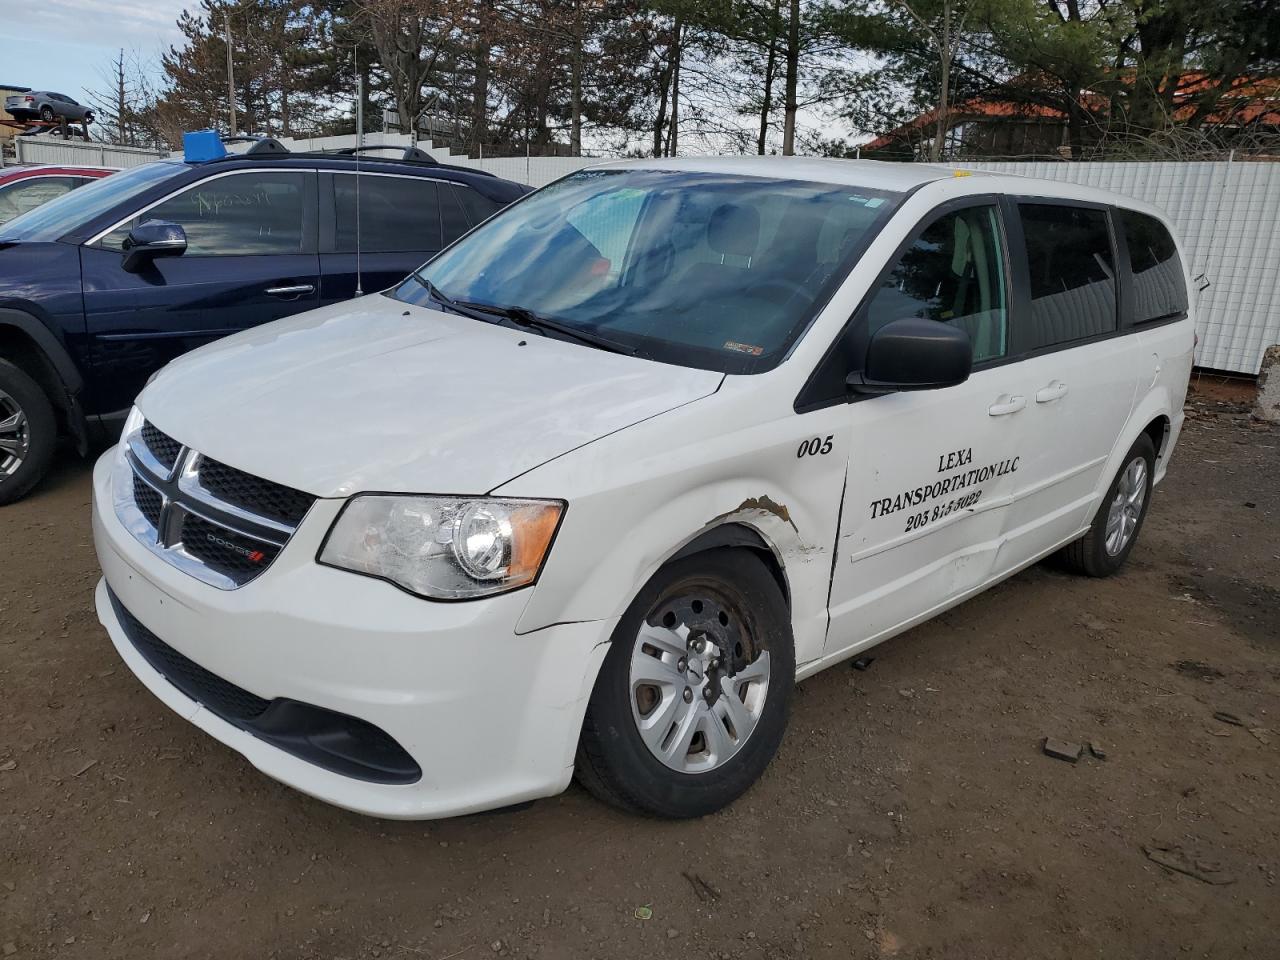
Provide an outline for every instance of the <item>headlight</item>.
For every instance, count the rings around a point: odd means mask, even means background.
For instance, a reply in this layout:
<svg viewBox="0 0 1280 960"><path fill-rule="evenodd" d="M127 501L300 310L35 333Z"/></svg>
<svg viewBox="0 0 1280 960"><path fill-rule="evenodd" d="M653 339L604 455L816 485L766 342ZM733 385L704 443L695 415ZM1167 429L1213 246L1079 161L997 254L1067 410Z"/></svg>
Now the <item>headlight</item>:
<svg viewBox="0 0 1280 960"><path fill-rule="evenodd" d="M344 507L325 540L318 559L320 563L387 580L418 596L441 600L472 599L501 593L532 583L538 575L566 505L559 501L421 496L358 495Z"/></svg>

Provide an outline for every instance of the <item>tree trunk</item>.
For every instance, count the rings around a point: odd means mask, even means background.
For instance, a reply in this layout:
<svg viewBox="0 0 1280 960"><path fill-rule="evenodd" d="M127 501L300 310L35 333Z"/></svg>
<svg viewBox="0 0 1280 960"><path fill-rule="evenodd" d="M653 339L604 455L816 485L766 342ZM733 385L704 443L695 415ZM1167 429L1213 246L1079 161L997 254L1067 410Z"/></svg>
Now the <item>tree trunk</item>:
<svg viewBox="0 0 1280 960"><path fill-rule="evenodd" d="M776 70L780 21L781 0L775 0L769 27L769 45L765 73L765 78L761 110L757 149L758 155L764 155L766 150L769 117L773 106L773 84Z"/></svg>
<svg viewBox="0 0 1280 960"><path fill-rule="evenodd" d="M935 134L930 151L930 161L936 163L942 159L946 136L948 128L950 73L952 55L951 42L951 1L947 0L943 5L942 34L940 48L940 83Z"/></svg>
<svg viewBox="0 0 1280 960"><path fill-rule="evenodd" d="M798 103L798 78L800 51L800 0L789 0L789 19L786 52L785 101L783 155L790 156L795 154L795 138Z"/></svg>
<svg viewBox="0 0 1280 960"><path fill-rule="evenodd" d="M116 112L119 142L126 145L131 145L126 133L126 115L128 108L125 79L123 49L121 49L117 63L117 69Z"/></svg>
<svg viewBox="0 0 1280 960"><path fill-rule="evenodd" d="M683 26L681 18L677 15L674 29L671 98L671 112L669 130L666 149L666 156L673 157L677 155L678 145L680 76L682 53L682 38Z"/></svg>
<svg viewBox="0 0 1280 960"><path fill-rule="evenodd" d="M659 157L663 156L663 133L667 125L667 112L672 70L674 62L674 46L669 43L666 62L658 77L659 100L658 109L653 126L653 157Z"/></svg>
<svg viewBox="0 0 1280 960"><path fill-rule="evenodd" d="M572 27L571 76L571 103L570 156L581 156L583 42L580 4L575 3Z"/></svg>
<svg viewBox="0 0 1280 960"><path fill-rule="evenodd" d="M487 121L491 52L491 39L493 8L493 0L481 0L479 7L477 35L474 50L475 68L472 91L471 139L473 144L473 156L488 137Z"/></svg>

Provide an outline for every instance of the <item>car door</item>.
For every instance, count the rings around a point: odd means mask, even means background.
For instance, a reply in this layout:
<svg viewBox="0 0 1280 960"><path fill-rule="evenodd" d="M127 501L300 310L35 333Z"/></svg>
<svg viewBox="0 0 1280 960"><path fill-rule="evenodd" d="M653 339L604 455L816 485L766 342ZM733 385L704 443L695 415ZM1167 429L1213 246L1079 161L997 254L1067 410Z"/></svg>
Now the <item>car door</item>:
<svg viewBox="0 0 1280 960"><path fill-rule="evenodd" d="M1110 481L1102 473L1131 411L1138 382L1145 367L1136 337L1124 334L1118 321L1117 249L1107 206L1059 199L1021 198L1009 202L1012 258L1019 275L1025 278L1015 303L1014 349L1025 358L1018 364L1016 392L1027 400L1024 418L1031 439L1022 451L1019 470L1024 489L1009 511L1008 528L999 566L1004 571L1026 564L1082 531L1093 515L1099 487Z"/></svg>
<svg viewBox="0 0 1280 960"><path fill-rule="evenodd" d="M1018 364L1011 362L1010 312L1011 282L1001 206L994 197L957 200L932 213L904 245L858 311L849 330L849 357L864 358L869 335L888 322L907 317L923 317L965 329L974 351L974 370L966 382L949 388L856 397L848 406L850 453L831 590L828 655L871 640L923 616L990 579L1010 503L1016 497L1027 440L1024 424L1026 400L1019 392Z"/></svg>
<svg viewBox="0 0 1280 960"><path fill-rule="evenodd" d="M211 176L131 214L80 248L87 331L93 358L87 409L104 413L128 407L151 373L177 355L228 334L316 307L319 281L315 236L315 171L252 168ZM152 218L181 224L187 235L187 250L180 256L158 258L133 273L123 269L122 246L132 226Z"/></svg>
<svg viewBox="0 0 1280 960"><path fill-rule="evenodd" d="M321 303L328 303L351 298L359 290L366 293L382 290L400 281L467 229L466 215L448 183L425 177L365 171L339 172L321 175L321 192L324 199L321 218Z"/></svg>

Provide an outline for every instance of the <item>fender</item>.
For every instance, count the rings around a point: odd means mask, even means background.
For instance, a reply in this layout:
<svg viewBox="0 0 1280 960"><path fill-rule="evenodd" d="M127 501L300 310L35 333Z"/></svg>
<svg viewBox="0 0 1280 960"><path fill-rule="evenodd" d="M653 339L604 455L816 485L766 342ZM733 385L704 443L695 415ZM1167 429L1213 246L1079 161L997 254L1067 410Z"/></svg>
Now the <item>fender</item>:
<svg viewBox="0 0 1280 960"><path fill-rule="evenodd" d="M84 385L81 373L62 341L48 326L30 313L9 307L0 307L0 331L16 330L30 341L40 360L47 366L37 378L51 395L49 399L63 415L66 428L75 440L78 452L85 456L90 446L86 419L78 398Z"/></svg>
<svg viewBox="0 0 1280 960"><path fill-rule="evenodd" d="M1173 444L1176 440L1179 419L1167 388L1160 384L1145 394L1127 421L1101 475L1089 514L1090 519L1105 495L1122 464L1123 459L1137 439L1151 422L1163 416L1170 425L1166 432L1166 441L1163 447L1157 446L1157 458L1152 480L1153 485L1163 478Z"/></svg>
<svg viewBox="0 0 1280 960"><path fill-rule="evenodd" d="M83 380L79 370L59 337L37 318L29 313L17 309L0 307L0 327L15 328L28 336L36 345L55 371L68 394L78 394L83 387Z"/></svg>
<svg viewBox="0 0 1280 960"><path fill-rule="evenodd" d="M761 477L725 479L688 490L666 502L646 504L631 523L615 516L610 524L589 522L584 525L589 531L616 524L631 531L627 538L590 557L589 563L568 562L574 572L559 571L543 582L522 615L517 631L525 634L566 613L589 613L593 619L620 616L639 590L664 564L677 557L714 546L740 545L767 550L780 570L789 603L798 665L821 656L826 640L828 595L830 584L832 537L820 535L821 526L800 501ZM574 549L551 555L558 560L588 555L590 551ZM688 534L672 543L672 531L687 530ZM557 584L553 592L544 588Z"/></svg>

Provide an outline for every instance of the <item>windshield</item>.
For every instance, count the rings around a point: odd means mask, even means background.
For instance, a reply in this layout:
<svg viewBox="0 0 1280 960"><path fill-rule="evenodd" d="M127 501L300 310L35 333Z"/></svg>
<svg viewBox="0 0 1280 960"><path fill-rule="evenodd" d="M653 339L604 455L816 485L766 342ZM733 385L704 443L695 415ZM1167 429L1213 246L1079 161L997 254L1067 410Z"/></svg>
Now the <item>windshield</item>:
<svg viewBox="0 0 1280 960"><path fill-rule="evenodd" d="M493 218L442 253L394 291L395 298L422 305L433 301L425 280L453 302L517 308L633 348L638 356L729 373L760 372L780 362L897 204L900 194L840 185L680 171L625 169L583 171L554 183Z"/></svg>
<svg viewBox="0 0 1280 960"><path fill-rule="evenodd" d="M118 204L144 192L158 182L174 175L181 166L167 161L161 161L132 168L97 180L22 214L0 227L0 239L12 239L30 242L53 241L109 211Z"/></svg>

